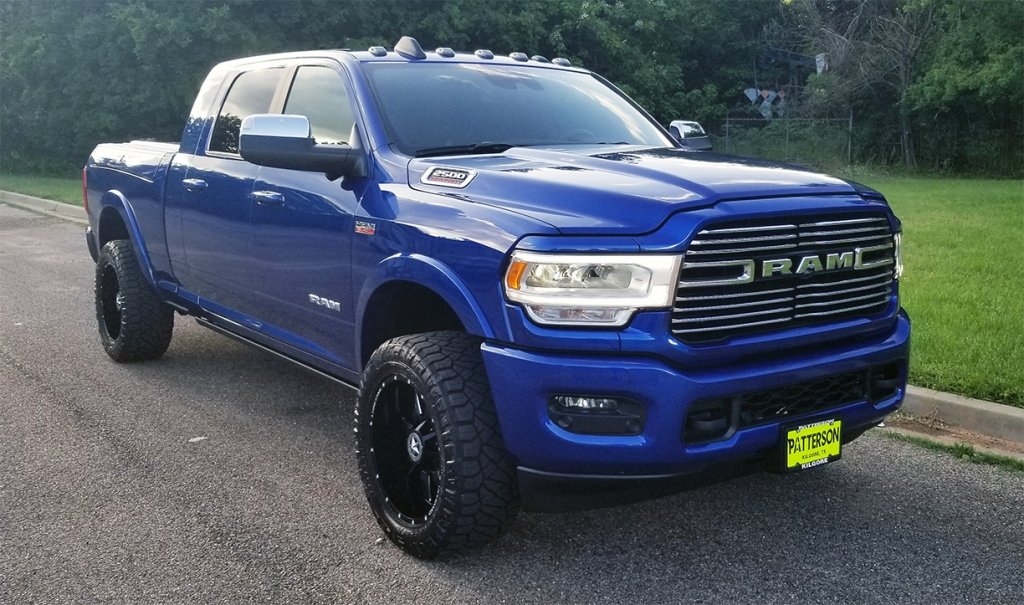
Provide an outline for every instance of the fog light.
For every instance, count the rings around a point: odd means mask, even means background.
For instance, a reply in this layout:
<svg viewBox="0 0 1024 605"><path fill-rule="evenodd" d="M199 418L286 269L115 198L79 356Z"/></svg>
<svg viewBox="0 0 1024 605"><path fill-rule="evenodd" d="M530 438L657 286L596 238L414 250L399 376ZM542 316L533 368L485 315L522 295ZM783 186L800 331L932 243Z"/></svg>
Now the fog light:
<svg viewBox="0 0 1024 605"><path fill-rule="evenodd" d="M561 429L575 433L599 435L639 435L643 430L646 413L644 405L630 399L574 395L554 395L548 402L548 416Z"/></svg>
<svg viewBox="0 0 1024 605"><path fill-rule="evenodd" d="M554 396L555 403L559 406L567 409L584 411L585 410L614 410L618 408L618 401L610 398L580 397L572 396Z"/></svg>

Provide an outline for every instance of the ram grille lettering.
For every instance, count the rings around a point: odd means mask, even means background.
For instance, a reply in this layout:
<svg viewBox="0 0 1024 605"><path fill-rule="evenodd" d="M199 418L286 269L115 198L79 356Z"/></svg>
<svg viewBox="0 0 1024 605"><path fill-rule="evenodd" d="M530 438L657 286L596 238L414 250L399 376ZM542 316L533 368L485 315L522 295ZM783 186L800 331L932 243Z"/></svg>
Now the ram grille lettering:
<svg viewBox="0 0 1024 605"><path fill-rule="evenodd" d="M760 261L760 270L758 274L761 278L766 278L785 275L798 275L816 272L831 271L849 268L859 270L872 268L887 265L893 262L891 257L884 257L878 260L868 261L864 259L865 254L891 249L890 245L863 248L858 248L853 251L826 254L823 261L821 255L814 255L804 256L797 259L782 258Z"/></svg>

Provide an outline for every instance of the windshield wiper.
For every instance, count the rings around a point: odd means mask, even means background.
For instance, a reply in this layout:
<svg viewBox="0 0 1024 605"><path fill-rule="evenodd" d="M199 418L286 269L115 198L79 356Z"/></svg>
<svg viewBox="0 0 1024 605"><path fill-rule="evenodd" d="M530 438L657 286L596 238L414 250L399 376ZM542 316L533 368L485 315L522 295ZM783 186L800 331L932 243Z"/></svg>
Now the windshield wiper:
<svg viewBox="0 0 1024 605"><path fill-rule="evenodd" d="M519 147L524 145L504 143L488 142L482 142L475 144L446 146L421 149L416 152L415 157L427 157L447 155L499 153L514 147Z"/></svg>

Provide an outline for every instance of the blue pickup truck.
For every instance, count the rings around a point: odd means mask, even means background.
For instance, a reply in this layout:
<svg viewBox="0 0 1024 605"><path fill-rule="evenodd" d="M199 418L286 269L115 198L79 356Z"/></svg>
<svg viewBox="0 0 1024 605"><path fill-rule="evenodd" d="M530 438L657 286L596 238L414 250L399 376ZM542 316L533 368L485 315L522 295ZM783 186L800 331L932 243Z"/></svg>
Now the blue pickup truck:
<svg viewBox="0 0 1024 605"><path fill-rule="evenodd" d="M899 304L901 226L881 194L863 186L794 167L685 150L651 116L600 76L561 59L423 48L405 37L391 50L323 51L263 56L218 64L203 83L179 144L140 142L98 145L83 172L89 250L96 263L95 305L102 345L115 362L158 359L168 347L176 313L359 390L354 424L358 465L371 510L388 538L413 555L426 558L496 537L519 510L550 511L628 502L754 471L800 472L839 459L843 446L898 408L905 393L911 324Z"/></svg>

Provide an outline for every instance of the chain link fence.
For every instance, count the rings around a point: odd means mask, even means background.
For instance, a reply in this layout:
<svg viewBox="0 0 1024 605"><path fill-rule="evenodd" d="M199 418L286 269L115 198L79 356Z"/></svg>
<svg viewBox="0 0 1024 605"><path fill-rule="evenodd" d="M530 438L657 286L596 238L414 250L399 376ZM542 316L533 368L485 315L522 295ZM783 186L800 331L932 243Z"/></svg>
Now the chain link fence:
<svg viewBox="0 0 1024 605"><path fill-rule="evenodd" d="M777 118L770 120L748 117L728 117L709 128L715 152L801 164L822 170L845 168L852 163L853 118Z"/></svg>

